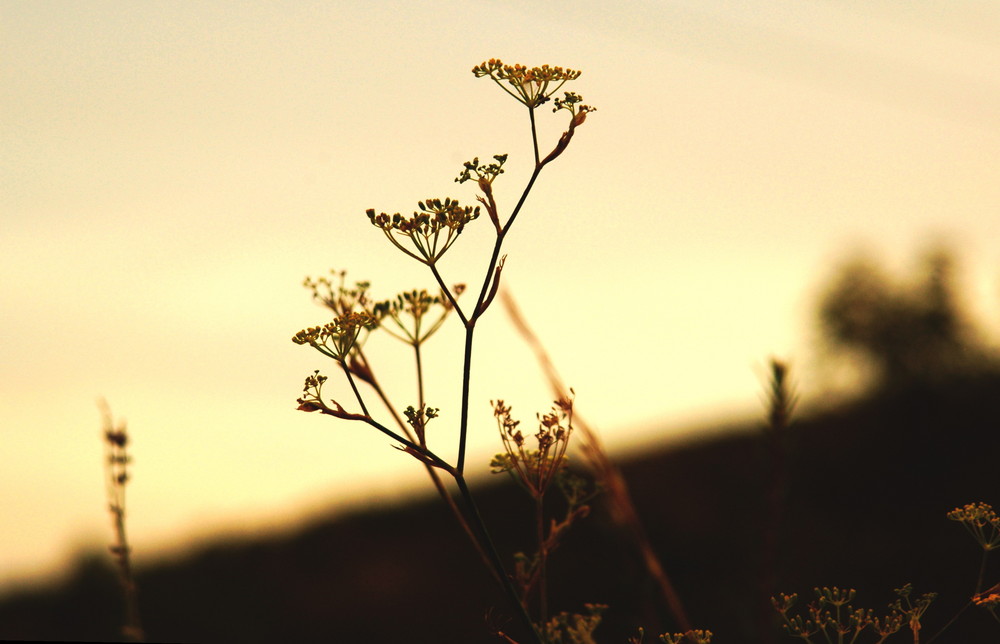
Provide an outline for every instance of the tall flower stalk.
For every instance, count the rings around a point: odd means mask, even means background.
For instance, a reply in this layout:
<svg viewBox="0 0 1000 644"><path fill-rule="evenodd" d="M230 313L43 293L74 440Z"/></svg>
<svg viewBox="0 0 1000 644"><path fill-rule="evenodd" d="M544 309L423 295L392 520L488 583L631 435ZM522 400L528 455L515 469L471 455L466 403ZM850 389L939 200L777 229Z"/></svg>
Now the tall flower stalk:
<svg viewBox="0 0 1000 644"><path fill-rule="evenodd" d="M492 190L493 182L503 173L508 154L493 155L493 163L480 164L478 157L465 163L456 183L476 182L479 206L466 206L449 197L422 199L410 216L367 210L366 215L396 249L427 267L441 291L436 296L416 289L380 303L369 300L367 283L361 281L355 289L333 287L329 281L306 281L314 296L334 312L333 321L297 332L292 341L310 347L337 362L355 397L349 407L324 397L322 389L328 377L317 371L306 378L298 409L367 424L392 439L398 447L422 463L509 598L531 641L542 643L541 624L534 624L496 549L465 477L470 419L470 396L476 324L492 304L500 286L504 262L503 243L543 168L565 152L577 129L595 108L584 104L580 95L568 91L558 98L552 97L566 83L577 79L581 72L559 67L510 65L494 58L472 68L474 76L490 78L528 110L535 167L516 202L504 216ZM453 312L464 328L458 439L453 461L431 448L426 425L441 414L425 399L423 345ZM411 346L416 364L417 404L408 406L401 412L379 385L363 347L369 333L382 329ZM457 242L465 228L479 218L484 208L496 234L480 287L471 302L458 302L466 286L448 284L441 272L439 259ZM568 128L543 158L536 126L536 111L551 100L554 113L568 112ZM396 429L373 417L360 384L366 384L388 409ZM546 487L561 467L566 440L554 439L555 453L547 456ZM439 475L440 471L452 478L463 501L462 507L455 503Z"/></svg>

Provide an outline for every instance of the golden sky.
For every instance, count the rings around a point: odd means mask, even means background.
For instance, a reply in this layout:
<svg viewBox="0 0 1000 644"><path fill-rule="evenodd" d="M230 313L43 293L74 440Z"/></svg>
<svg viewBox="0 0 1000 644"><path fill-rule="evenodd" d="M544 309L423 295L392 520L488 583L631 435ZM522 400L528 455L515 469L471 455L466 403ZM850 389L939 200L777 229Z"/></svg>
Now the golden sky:
<svg viewBox="0 0 1000 644"><path fill-rule="evenodd" d="M129 491L130 529L138 558L176 540L240 526L280 525L338 499L371 502L426 483L421 468L370 430L294 411L304 375L333 366L289 340L296 330L327 321L300 285L303 277L345 267L385 298L405 289L433 286L422 267L392 249L365 217L365 209L406 213L427 196L474 200L472 185L453 183L464 161L509 152L508 171L495 185L501 209L509 211L531 168L526 110L470 68L491 57L584 70L569 88L599 108L578 131L568 151L545 170L508 239L504 277L577 396L578 410L603 429L611 446L756 409L762 366L771 354L792 359L807 397L813 382L809 318L818 286L843 254L865 243L899 267L940 235L958 249L972 301L996 328L1000 269L1000 6L990 0L947 3L681 0L637 1L622 9L591 0L572 2L66 2L0 2L0 296L3 330L0 352L0 508L0 583L58 567L76 547L111 539L103 489L97 397L105 396L133 433L134 481ZM503 397L527 423L549 400L533 362L496 307L477 329L471 461L486 464L498 447L488 400ZM433 374L429 402L443 410L432 444L450 445L457 403L458 335L453 327L427 345ZM474 223L441 264L446 281L480 283L488 254L489 221ZM411 366L400 344L369 347L404 406L412 395ZM542 148L553 146L566 120L542 110Z"/></svg>

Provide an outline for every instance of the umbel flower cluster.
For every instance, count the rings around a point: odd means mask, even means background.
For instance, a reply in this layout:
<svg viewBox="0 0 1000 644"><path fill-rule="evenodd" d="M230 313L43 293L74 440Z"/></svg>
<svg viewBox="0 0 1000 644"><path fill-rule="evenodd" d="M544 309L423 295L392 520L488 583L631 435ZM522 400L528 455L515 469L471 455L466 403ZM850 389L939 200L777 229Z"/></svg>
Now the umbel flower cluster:
<svg viewBox="0 0 1000 644"><path fill-rule="evenodd" d="M572 431L572 400L557 400L549 413L538 416L539 426L533 437L537 448L531 449L526 438L519 428L520 422L511 417L511 407L501 400L493 402L494 411L505 452L494 457L491 466L493 473L510 472L521 486L534 498L541 497L555 478L566 466L566 453Z"/></svg>
<svg viewBox="0 0 1000 644"><path fill-rule="evenodd" d="M986 552L1000 547L1000 518L989 504L980 502L965 505L948 513L948 518L961 523Z"/></svg>
<svg viewBox="0 0 1000 644"><path fill-rule="evenodd" d="M354 347L362 331L373 329L378 326L378 320L370 313L366 311L357 312L353 311L338 316L331 322L319 327L313 327L297 332L293 337L293 342L302 345L308 344L321 353L337 361L344 361Z"/></svg>
<svg viewBox="0 0 1000 644"><path fill-rule="evenodd" d="M530 108L543 104L567 81L575 80L581 75L580 71L545 65L531 68L519 64L508 65L497 59L492 59L474 67L472 72L478 77L489 77L509 94Z"/></svg>
<svg viewBox="0 0 1000 644"><path fill-rule="evenodd" d="M480 213L479 207L463 207L457 201L446 198L445 200L433 199L418 202L419 211L415 211L411 217L407 218L398 213L390 216L385 213L376 214L375 209L368 209L366 213L373 225L381 229L389 240L401 251L421 262L430 265L435 263L457 240L467 223L477 218ZM399 239L408 239L415 248L415 252L404 246Z"/></svg>
<svg viewBox="0 0 1000 644"><path fill-rule="evenodd" d="M817 600L809 604L802 615L789 616L789 612L796 603L797 595L780 594L771 601L783 621L785 633L811 643L814 637L822 636L822 641L857 641L862 632L871 631L882 642L902 629L907 627L915 636L921 631L921 618L936 597L936 593L927 593L911 601L912 585L908 584L894 591L899 598L890 605L887 614L879 615L871 609L853 607L856 590L833 587L814 588Z"/></svg>

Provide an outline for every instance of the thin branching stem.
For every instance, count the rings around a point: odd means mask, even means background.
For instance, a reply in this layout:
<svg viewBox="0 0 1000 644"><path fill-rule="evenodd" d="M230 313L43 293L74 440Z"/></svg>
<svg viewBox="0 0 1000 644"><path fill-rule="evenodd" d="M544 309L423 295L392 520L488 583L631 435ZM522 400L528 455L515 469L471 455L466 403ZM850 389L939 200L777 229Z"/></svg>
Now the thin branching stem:
<svg viewBox="0 0 1000 644"><path fill-rule="evenodd" d="M983 581L985 576L987 560L990 552L990 550L984 547L980 566L976 584L974 594L978 594L982 591Z"/></svg>
<svg viewBox="0 0 1000 644"><path fill-rule="evenodd" d="M352 376L348 367L343 360L338 360L338 362L341 366L352 389L361 408L364 415L370 417L370 415L365 405L362 397Z"/></svg>
<svg viewBox="0 0 1000 644"><path fill-rule="evenodd" d="M461 493L469 508L469 513L495 570L499 573L501 584L511 604L517 609L518 617L531 637L532 644L542 644L542 640L509 576L506 571L501 558L493 542L489 532L483 520L470 490L461 472L455 472L453 475Z"/></svg>
<svg viewBox="0 0 1000 644"><path fill-rule="evenodd" d="M415 340L412 344L414 351L414 355L417 381L418 409L422 411L425 407L423 373L421 350L421 343Z"/></svg>
<svg viewBox="0 0 1000 644"><path fill-rule="evenodd" d="M503 241L513 222L523 206L543 166L537 164L513 211L506 224L498 234L490 260L489 266L472 315L467 319L458 311L466 329L465 349L463 365L463 388L461 405L459 451L456 469L461 473L464 469L468 427L469 397L471 378L472 343L475 324L484 311L483 305L490 290L499 259ZM435 270L435 275L442 284L440 277Z"/></svg>
<svg viewBox="0 0 1000 644"><path fill-rule="evenodd" d="M468 320L458 304L456 297L452 294L451 289L447 287L435 264L431 263L429 267L439 286L449 301L464 326L468 326Z"/></svg>
<svg viewBox="0 0 1000 644"><path fill-rule="evenodd" d="M437 468L433 463L424 462L423 464L433 484L439 495L446 503L462 529L473 544L476 550L486 567L498 582L502 583L499 574L495 569L483 545L448 489L437 472ZM367 361L359 349L359 355L369 370L369 377L367 381L392 417L403 434L412 443L416 443L417 439L413 435L411 429L400 416L377 380Z"/></svg>
<svg viewBox="0 0 1000 644"><path fill-rule="evenodd" d="M454 242L466 221L478 216L479 209L464 208L464 212L445 213L438 201L419 204L422 211L449 216L447 223L436 219L434 225L421 224L425 215L414 214L414 219L401 222L398 213L391 222L387 214L376 216L374 209L366 211L374 224L381 228L392 244L409 256L428 266L446 298L465 328L459 442L456 464L452 466L427 448L424 427L427 415L424 387L423 359L420 344L437 326L422 337L419 316L412 336L404 329L414 350L419 411L411 418L412 410L406 410L412 429L400 417L371 373L366 361L350 367L343 361L349 348L338 346L339 353L335 355L313 339L316 334L330 333L327 327L300 332L294 339L298 344L308 343L340 363L363 413L348 413L336 401L331 408L320 399L320 389L325 377L317 375L306 379L306 396L298 401L303 411L319 411L343 419L363 421L400 444L402 449L418 459L425 465L441 495L445 497L507 595L534 644L542 644L542 639L502 562L464 477L468 437L473 346L476 322L490 306L499 289L504 259L501 255L503 243L543 167L565 149L576 125L583 122L583 113L577 115L574 106L580 97L567 95L565 106L556 101L557 107L568 107L575 117L553 152L543 161L540 156L535 109L566 81L579 77L579 72L546 66L525 71L523 66L503 67L503 74L522 75L516 93L500 82L502 76L493 73L502 63L492 60L472 70L477 76L490 75L505 91L528 107L534 162L532 173L505 224L501 226L490 184L507 155L496 156L499 165L489 167L487 176L476 173L486 197L481 197L496 228L497 235L480 292L471 310L464 313L456 300L465 286L453 290L446 285L435 263ZM371 384L401 430L397 433L374 419L368 411L352 374L354 367L357 377ZM543 624L547 617L545 569L548 546L545 533L543 497L540 493L536 500L541 580L540 616ZM459 509L434 469L442 469L454 478L464 501L464 510ZM416 251L404 247L392 231L410 238ZM554 90L546 91L549 81L559 81ZM466 164L467 170L475 170L479 160ZM448 209L452 203L447 199L443 208ZM470 178L467 171L459 181ZM581 112L593 109L581 105ZM448 226L447 232L439 224Z"/></svg>
<svg viewBox="0 0 1000 644"><path fill-rule="evenodd" d="M538 566L537 571L539 598L539 623L543 624L547 622L548 607L547 602L547 564L548 548L545 534L544 515L544 494L538 494L535 498L535 515L538 545Z"/></svg>
<svg viewBox="0 0 1000 644"><path fill-rule="evenodd" d="M471 374L471 367L473 344L473 336L476 318L472 317L466 325L465 343L464 350L461 406L460 417L460 431L456 469L461 476L464 472L466 454Z"/></svg>
<svg viewBox="0 0 1000 644"><path fill-rule="evenodd" d="M533 147L535 164L537 168L540 164L540 158L536 128L534 107L528 106L531 129Z"/></svg>
<svg viewBox="0 0 1000 644"><path fill-rule="evenodd" d="M370 417L358 418L365 422L391 438L403 444L408 451L418 457L426 463L442 469L450 474L454 475L455 471L453 467L426 447L407 439L374 420Z"/></svg>

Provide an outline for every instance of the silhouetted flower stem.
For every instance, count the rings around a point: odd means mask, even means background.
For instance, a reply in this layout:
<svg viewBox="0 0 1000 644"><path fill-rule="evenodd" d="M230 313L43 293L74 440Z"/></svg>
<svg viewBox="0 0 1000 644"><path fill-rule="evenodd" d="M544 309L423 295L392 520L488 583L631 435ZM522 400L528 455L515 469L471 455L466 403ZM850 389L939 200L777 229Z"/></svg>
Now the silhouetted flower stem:
<svg viewBox="0 0 1000 644"><path fill-rule="evenodd" d="M367 296L368 282L359 282L354 290L341 285L334 289L328 279L306 280L315 297L336 313L333 322L299 331L292 337L295 344L308 345L340 364L363 413L350 412L334 400L323 399L322 388L327 379L318 370L306 378L298 409L366 423L400 444L399 448L424 463L441 495L446 499L507 595L535 644L543 642L538 628L546 628L545 582L542 578L541 624L536 628L498 554L465 479L474 334L477 321L490 306L499 291L505 258L501 253L504 239L520 212L542 168L566 149L575 129L594 108L582 104L580 96L571 92L554 101L553 113L564 109L571 113L570 124L548 156L541 160L534 111L566 82L578 78L581 72L547 65L529 68L492 59L473 68L475 77L489 77L506 92L528 108L535 167L506 223L502 225L491 183L502 173L507 154L493 155L494 162L480 163L478 157L466 163L456 182L475 180L481 192L476 199L482 206L463 206L451 198L421 200L411 216L366 210L369 219L399 251L428 267L441 290L440 298L417 290L399 295L395 300L373 303ZM438 416L438 409L425 405L421 342L434 332L453 308L465 327L458 454L454 467L428 449L425 431L427 421ZM416 365L418 407L406 407L404 422L379 386L360 349L368 334L388 319L400 327L388 333L411 344ZM463 311L457 300L465 285L447 286L436 263L456 241L466 225L478 218L484 206L497 234L480 291L471 310ZM373 387L402 431L395 432L371 417L355 381L355 376ZM465 512L459 511L434 469L442 469L454 478L464 500ZM543 561L557 534L544 535L541 492L537 498L540 551ZM442 316L423 333L421 319L431 305L444 305ZM561 464L566 445L552 463ZM401 320L411 315L412 328Z"/></svg>
<svg viewBox="0 0 1000 644"><path fill-rule="evenodd" d="M473 344L473 335L475 322L473 318L466 327L464 351L462 389L459 444L456 469L460 477L464 472L467 442L470 386L471 380L471 367Z"/></svg>
<svg viewBox="0 0 1000 644"><path fill-rule="evenodd" d="M532 139L533 145L534 159L536 170L540 165L540 159L534 111L534 107L528 107Z"/></svg>
<svg viewBox="0 0 1000 644"><path fill-rule="evenodd" d="M544 495L537 495L535 499L535 512L536 534L538 545L538 559L537 570L539 601L539 623L544 624L548 621L547 582L548 541L545 532L544 509Z"/></svg>
<svg viewBox="0 0 1000 644"><path fill-rule="evenodd" d="M499 583L502 582L488 554L463 513L456 503L452 495L438 474L438 468L435 464L424 462L423 464L433 484L439 495L446 503L462 529L475 548L485 566ZM409 428L391 403L387 395L373 375L367 381L393 418L403 434L412 442L416 441ZM359 351L359 355L363 357L363 353Z"/></svg>
<svg viewBox="0 0 1000 644"><path fill-rule="evenodd" d="M370 416L370 415L365 405L362 397L351 374L350 370L345 363L341 361L340 363L348 381L365 416Z"/></svg>
<svg viewBox="0 0 1000 644"><path fill-rule="evenodd" d="M519 620L531 636L531 641L535 644L542 644L541 638L508 574L482 518L477 505L463 475L456 471L453 475L461 493L468 506L473 523L485 548L494 569L499 572L501 585L510 602L517 610Z"/></svg>
<svg viewBox="0 0 1000 644"><path fill-rule="evenodd" d="M463 364L463 384L460 423L459 454L456 468L460 473L464 472L468 425L469 399L474 328L477 320L485 311L492 299L491 293L495 295L502 263L500 256L502 245L506 235L525 202L543 166L536 165L523 191L508 220L499 232L491 255L490 262L475 308L471 316L466 320L459 310L458 312L466 327L465 349ZM533 130L533 138L537 149L537 141ZM438 281L443 283L439 276Z"/></svg>

